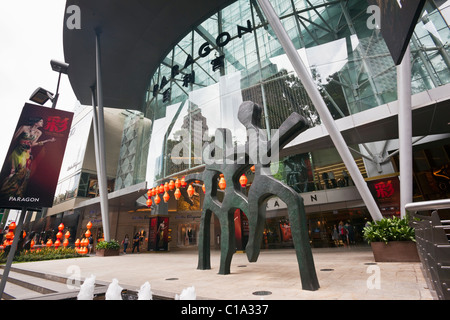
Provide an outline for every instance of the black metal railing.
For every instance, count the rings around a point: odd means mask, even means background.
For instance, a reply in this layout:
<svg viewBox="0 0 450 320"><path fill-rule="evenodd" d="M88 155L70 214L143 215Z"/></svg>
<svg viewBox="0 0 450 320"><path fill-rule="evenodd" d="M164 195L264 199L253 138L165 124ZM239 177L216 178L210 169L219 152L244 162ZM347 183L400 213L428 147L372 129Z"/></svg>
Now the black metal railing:
<svg viewBox="0 0 450 320"><path fill-rule="evenodd" d="M427 201L407 204L405 207L409 214L411 226L415 228L415 232L417 247L427 281L439 300L450 300L450 220L440 219L439 210L443 210L450 209L450 199L443 200Z"/></svg>

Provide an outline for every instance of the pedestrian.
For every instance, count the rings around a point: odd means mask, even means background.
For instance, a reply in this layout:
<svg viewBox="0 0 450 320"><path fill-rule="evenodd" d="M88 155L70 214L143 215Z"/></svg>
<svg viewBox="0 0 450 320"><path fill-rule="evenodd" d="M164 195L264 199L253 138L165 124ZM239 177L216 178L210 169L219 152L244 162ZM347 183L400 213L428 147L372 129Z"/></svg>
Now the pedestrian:
<svg viewBox="0 0 450 320"><path fill-rule="evenodd" d="M344 169L342 173L345 181L345 185L348 186L349 186L349 176L348 174Z"/></svg>
<svg viewBox="0 0 450 320"><path fill-rule="evenodd" d="M136 247L138 253L139 251L140 253L139 248L140 237L138 231L133 238L133 243L132 252L133 254Z"/></svg>
<svg viewBox="0 0 450 320"><path fill-rule="evenodd" d="M348 238L349 244L355 244L354 233L354 229L353 225L351 225L348 221L346 225L348 233Z"/></svg>
<svg viewBox="0 0 450 320"><path fill-rule="evenodd" d="M339 235L338 230L336 225L335 224L333 229L332 236L332 240L333 240L335 245L338 247L339 245Z"/></svg>
<svg viewBox="0 0 450 320"><path fill-rule="evenodd" d="M93 238L92 234L91 234L88 239L89 241L88 247L89 251L89 253L90 255L92 250L93 244L93 240L94 242Z"/></svg>
<svg viewBox="0 0 450 320"><path fill-rule="evenodd" d="M329 184L328 180L329 182L329 177L327 172L323 172L322 175L322 179L323 179L325 184L325 188L328 189L330 188Z"/></svg>
<svg viewBox="0 0 450 320"><path fill-rule="evenodd" d="M122 242L124 248L123 251L125 255L126 253L126 252L129 242L129 238L128 234L126 234Z"/></svg>
<svg viewBox="0 0 450 320"><path fill-rule="evenodd" d="M347 236L348 232L344 225L343 221L340 221L339 224L339 235L341 239L342 243L343 241L344 246L347 246L348 242L348 238Z"/></svg>

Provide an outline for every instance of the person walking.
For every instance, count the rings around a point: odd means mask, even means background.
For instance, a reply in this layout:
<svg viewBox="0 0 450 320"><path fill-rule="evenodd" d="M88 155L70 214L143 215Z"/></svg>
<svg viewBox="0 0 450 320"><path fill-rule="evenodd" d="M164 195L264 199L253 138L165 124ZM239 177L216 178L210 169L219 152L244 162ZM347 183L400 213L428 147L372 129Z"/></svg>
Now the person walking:
<svg viewBox="0 0 450 320"><path fill-rule="evenodd" d="M139 246L140 238L139 233L136 233L134 237L133 238L133 243L132 252L133 254L136 247L138 253L140 252L139 250Z"/></svg>
<svg viewBox="0 0 450 320"><path fill-rule="evenodd" d="M129 238L128 234L126 234L122 242L124 249L123 248L123 253L126 254L126 252L129 242Z"/></svg>
<svg viewBox="0 0 450 320"><path fill-rule="evenodd" d="M88 247L89 251L89 254L91 254L93 246L93 242L94 242L92 234L91 234L88 239L89 241Z"/></svg>
<svg viewBox="0 0 450 320"><path fill-rule="evenodd" d="M339 245L339 235L338 230L336 225L335 224L333 229L332 236L332 240L333 240L336 247L340 246Z"/></svg>

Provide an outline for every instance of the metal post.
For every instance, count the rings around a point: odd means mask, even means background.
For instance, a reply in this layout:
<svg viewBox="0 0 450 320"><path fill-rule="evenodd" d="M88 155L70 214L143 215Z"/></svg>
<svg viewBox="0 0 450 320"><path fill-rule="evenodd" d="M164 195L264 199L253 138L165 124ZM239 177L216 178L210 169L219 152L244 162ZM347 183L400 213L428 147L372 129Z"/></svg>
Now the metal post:
<svg viewBox="0 0 450 320"><path fill-rule="evenodd" d="M22 227L25 216L27 211L26 208L23 208L20 214L18 221L19 221L14 232L15 234L8 256L6 264L1 278L0 289L0 300L2 298L11 266L12 263L15 255L18 244L19 241L22 235Z"/></svg>
<svg viewBox="0 0 450 320"><path fill-rule="evenodd" d="M97 169L99 187L101 211L103 229L105 241L110 241L110 235L109 212L108 203L107 180L106 165L105 142L104 116L104 112L101 69L101 59L100 36L100 31L96 29L96 87L98 110L98 116L94 105L94 133L97 132L97 137L94 138L97 142L96 155L98 164ZM96 124L98 128L95 128Z"/></svg>
<svg viewBox="0 0 450 320"><path fill-rule="evenodd" d="M379 209L350 152L341 133L338 129L317 87L307 70L296 49L282 25L276 13L268 0L258 0L259 3L276 35L285 51L298 76L301 80L317 111L334 144L349 172L373 220L381 220L382 216Z"/></svg>
<svg viewBox="0 0 450 320"><path fill-rule="evenodd" d="M401 217L405 217L406 212L405 205L409 203L413 202L413 179L412 156L412 116L411 83L411 72L410 49L409 44L403 58L402 62L397 68L398 103L399 103L398 121L399 135L399 146L400 186L400 199Z"/></svg>
<svg viewBox="0 0 450 320"><path fill-rule="evenodd" d="M55 109L56 107L59 96L59 91L61 75L61 72L59 72L58 80L57 84L57 88L56 93L53 99L52 104L52 109Z"/></svg>

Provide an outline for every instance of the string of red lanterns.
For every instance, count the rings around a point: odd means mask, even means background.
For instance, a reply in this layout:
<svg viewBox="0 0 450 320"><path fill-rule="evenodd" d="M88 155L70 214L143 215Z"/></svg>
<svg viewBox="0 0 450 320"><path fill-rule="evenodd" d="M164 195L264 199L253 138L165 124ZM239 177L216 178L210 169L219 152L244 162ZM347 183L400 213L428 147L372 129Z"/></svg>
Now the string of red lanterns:
<svg viewBox="0 0 450 320"><path fill-rule="evenodd" d="M181 179L177 178L175 179L155 187L148 189L147 194L147 199L146 203L147 207L151 207L153 204L159 205L161 201L161 197L166 204L170 199L169 191L175 190L173 194L176 200L179 200L181 196L180 188L187 188L187 193L190 198L194 195L195 191L193 184L188 184L185 180L184 175ZM221 190L225 190L227 185L223 174L220 174L219 181L218 185ZM248 179L245 174L242 174L238 181L243 189L247 186ZM206 194L205 184L203 183L202 187L202 191ZM254 172L256 166L252 166L250 171ZM202 183L197 180L196 182L197 184Z"/></svg>

